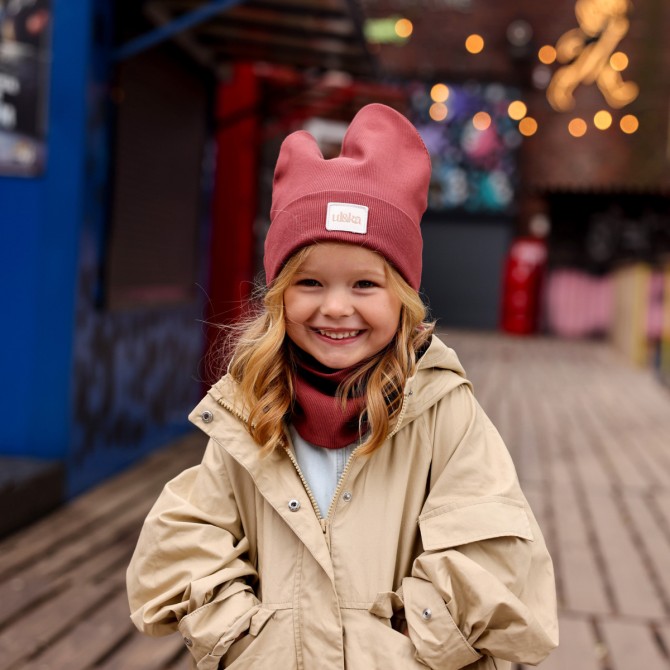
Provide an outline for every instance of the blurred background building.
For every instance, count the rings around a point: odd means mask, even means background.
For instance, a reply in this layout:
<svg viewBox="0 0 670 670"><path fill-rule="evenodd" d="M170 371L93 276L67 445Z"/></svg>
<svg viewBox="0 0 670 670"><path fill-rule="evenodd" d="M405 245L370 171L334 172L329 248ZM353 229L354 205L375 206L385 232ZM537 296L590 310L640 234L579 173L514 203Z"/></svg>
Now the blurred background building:
<svg viewBox="0 0 670 670"><path fill-rule="evenodd" d="M0 501L10 512L0 523L4 534L132 463L187 428L186 415L215 373L207 363L220 331L213 324L234 322L261 269L262 244L267 226L273 167L280 143L288 132L306 126L320 141L325 156L336 154L346 124L364 103L381 102L396 107L416 124L433 158L433 177L424 225L424 292L441 327L569 337L606 337L635 364L654 367L661 382L670 380L670 48L665 37L670 27L670 7L662 0L506 0L136 0L0 0L0 241L3 317L0 452Z"/></svg>

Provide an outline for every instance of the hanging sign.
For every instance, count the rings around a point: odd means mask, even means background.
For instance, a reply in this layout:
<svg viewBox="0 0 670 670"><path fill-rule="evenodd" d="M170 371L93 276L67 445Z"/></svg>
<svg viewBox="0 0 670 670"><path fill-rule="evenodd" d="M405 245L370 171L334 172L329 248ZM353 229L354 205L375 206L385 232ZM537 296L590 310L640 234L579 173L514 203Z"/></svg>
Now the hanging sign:
<svg viewBox="0 0 670 670"><path fill-rule="evenodd" d="M555 72L547 90L547 99L556 111L568 111L574 107L574 91L581 85L596 84L610 107L618 109L630 103L638 96L638 86L633 82L623 80L620 72L615 69L610 62L610 58L621 41L629 31L629 21L627 15L632 6L630 0L576 0L575 11L579 27L566 32L558 41L556 47L556 56L558 61L566 64Z"/></svg>
<svg viewBox="0 0 670 670"><path fill-rule="evenodd" d="M34 176L42 172L45 166L48 105L48 80L50 61L51 0L0 0L0 175Z"/></svg>

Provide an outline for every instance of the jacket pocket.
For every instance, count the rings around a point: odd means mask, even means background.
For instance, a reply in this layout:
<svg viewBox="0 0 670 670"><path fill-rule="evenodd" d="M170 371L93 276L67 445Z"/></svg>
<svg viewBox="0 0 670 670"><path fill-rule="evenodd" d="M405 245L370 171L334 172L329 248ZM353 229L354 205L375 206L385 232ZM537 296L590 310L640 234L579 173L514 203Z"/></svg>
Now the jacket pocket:
<svg viewBox="0 0 670 670"><path fill-rule="evenodd" d="M498 537L513 536L532 541L533 537L528 516L523 502L501 497L488 497L472 502L453 501L423 514L418 518L424 549L429 551L449 548Z"/></svg>
<svg viewBox="0 0 670 670"><path fill-rule="evenodd" d="M251 616L247 632L239 639L234 640L226 649L221 660L223 669L231 667L233 663L242 657L255 640L267 623L275 614L275 610L261 607ZM219 651L215 648L213 655Z"/></svg>
<svg viewBox="0 0 670 670"><path fill-rule="evenodd" d="M200 607L181 619L178 629L195 660L198 670L217 670L221 657L237 638L249 628L252 617L260 608L259 601L249 589L236 589L221 600L215 600Z"/></svg>

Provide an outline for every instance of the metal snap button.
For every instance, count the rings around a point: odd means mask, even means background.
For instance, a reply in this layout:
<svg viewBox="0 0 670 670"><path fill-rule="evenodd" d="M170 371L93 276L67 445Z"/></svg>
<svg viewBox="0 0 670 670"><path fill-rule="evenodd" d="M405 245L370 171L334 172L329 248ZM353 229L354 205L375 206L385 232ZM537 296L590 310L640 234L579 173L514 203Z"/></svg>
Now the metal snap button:
<svg viewBox="0 0 670 670"><path fill-rule="evenodd" d="M212 421L213 419L213 413L208 410L204 410L201 415L201 420L202 418L203 422L208 423Z"/></svg>
<svg viewBox="0 0 670 670"><path fill-rule="evenodd" d="M291 499L288 504L288 507L291 512L297 512L300 508L301 507L300 502L296 499Z"/></svg>
<svg viewBox="0 0 670 670"><path fill-rule="evenodd" d="M427 609L424 609L421 615L423 619L427 621L431 619L432 617L432 612L430 608L425 608Z"/></svg>
<svg viewBox="0 0 670 670"><path fill-rule="evenodd" d="M193 645L193 643L191 639L187 637L186 636L183 640L185 645L188 647L192 647Z"/></svg>
<svg viewBox="0 0 670 670"><path fill-rule="evenodd" d="M352 499L352 493L348 491L344 492L342 497L345 502L350 502Z"/></svg>

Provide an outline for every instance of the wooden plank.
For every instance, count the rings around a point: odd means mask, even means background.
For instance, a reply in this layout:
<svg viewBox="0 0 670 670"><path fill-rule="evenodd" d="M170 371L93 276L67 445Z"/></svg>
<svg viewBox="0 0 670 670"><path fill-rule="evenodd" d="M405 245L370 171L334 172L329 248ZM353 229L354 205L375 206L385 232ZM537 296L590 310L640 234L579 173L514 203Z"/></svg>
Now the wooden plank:
<svg viewBox="0 0 670 670"><path fill-rule="evenodd" d="M167 670L197 670L194 660L191 655L187 652L185 652L172 663Z"/></svg>
<svg viewBox="0 0 670 670"><path fill-rule="evenodd" d="M609 651L608 658L612 670L630 670L634 668L640 668L646 670L667 670L669 665L668 660L659 648L651 628L646 624L635 622L616 620L605 620L599 624Z"/></svg>
<svg viewBox="0 0 670 670"><path fill-rule="evenodd" d="M659 525L657 519L653 516L645 498L638 494L623 492L623 502L631 515L630 524L634 527L638 548L644 547L645 554L651 564L660 598L665 605L666 611L670 611L670 539Z"/></svg>
<svg viewBox="0 0 670 670"><path fill-rule="evenodd" d="M554 489L553 506L556 511L555 520L561 567L560 579L567 609L587 613L607 613L612 611L612 605L608 597L608 589L605 576L600 568L596 554L596 549L592 544L589 529L586 525L586 515L579 503L574 487L576 483L572 481ZM565 468L565 464L556 463L556 471Z"/></svg>
<svg viewBox="0 0 670 670"><path fill-rule="evenodd" d="M560 636L560 644L540 666L544 670L601 670L602 646L595 637L592 624L586 619L561 616L559 620ZM523 667L530 670L530 666Z"/></svg>
<svg viewBox="0 0 670 670"><path fill-rule="evenodd" d="M670 532L670 491L660 491L655 497L655 507L661 517L665 521L664 530L666 533Z"/></svg>
<svg viewBox="0 0 670 670"><path fill-rule="evenodd" d="M12 538L3 544L3 550L0 556L0 577L8 574L31 561L38 560L55 546L80 536L82 532L99 525L116 516L120 510L127 506L136 504L137 499L150 499L156 497L167 480L188 466L200 461L204 447L203 438L193 435L188 438L184 438L165 451L151 456L132 470L113 479L26 529L18 538Z"/></svg>
<svg viewBox="0 0 670 670"><path fill-rule="evenodd" d="M78 587L75 594L69 589L60 593L44 603L38 605L13 625L0 633L0 670L10 670L21 666L44 649L50 649L53 643L62 637L67 631L69 637L70 630L91 610L104 601L116 590L118 591L118 585L108 584L84 584ZM128 615L128 607L126 602L126 618Z"/></svg>
<svg viewBox="0 0 670 670"><path fill-rule="evenodd" d="M3 541L3 546L7 549L12 549L25 543L34 544L37 535L42 536L53 532L64 533L73 525L83 525L86 519L105 510L107 505L115 506L114 499L133 486L147 482L147 476L157 472L167 472L173 469L179 471L181 462L189 462L201 453L207 438L200 432L195 430L152 453L126 470L105 481L72 501L53 514L33 524Z"/></svg>
<svg viewBox="0 0 670 670"><path fill-rule="evenodd" d="M19 571L10 579L0 584L0 602L4 603L0 611L0 624L16 617L18 613L30 607L33 602L44 597L57 588L57 582L70 573L75 581L80 564L96 560L96 555L111 546L129 536L135 541L140 526L149 508L149 504L139 505L135 504L127 508L123 512L88 534L84 534L78 541L66 543L50 553L48 561L30 565L26 570Z"/></svg>
<svg viewBox="0 0 670 670"><path fill-rule="evenodd" d="M105 601L99 609L69 629L68 635L63 636L36 655L31 661L33 666L42 670L87 670L98 661L108 656L132 631L132 624L128 616L128 605L125 589Z"/></svg>
<svg viewBox="0 0 670 670"><path fill-rule="evenodd" d="M610 478L621 485L640 489L645 489L657 482L645 473L638 459L631 459L632 449L626 449L621 440L621 417L608 416L608 409L602 398L585 398L585 411L579 426L587 429L590 447L596 452L596 457L602 464L611 469Z"/></svg>
<svg viewBox="0 0 670 670"><path fill-rule="evenodd" d="M75 570L46 577L38 575L30 575L27 581L23 579L14 581L12 585L16 590L15 594L5 595L6 599L0 611L0 627L16 624L23 613L28 612L41 602L59 593L67 588L75 587L88 581L94 582L108 579L117 571L125 571L136 542L133 536L105 547L80 562Z"/></svg>
<svg viewBox="0 0 670 670"><path fill-rule="evenodd" d="M611 495L588 491L587 496L589 508L595 523L595 529L610 578L618 610L622 614L647 617L663 617L665 613L664 607L640 555L635 546Z"/></svg>
<svg viewBox="0 0 670 670"><path fill-rule="evenodd" d="M665 655L670 657L670 620L666 619L663 623L657 626L657 630L661 643L664 648Z"/></svg>
<svg viewBox="0 0 670 670"><path fill-rule="evenodd" d="M135 630L124 644L113 652L106 660L96 666L96 670L162 670L184 656L184 645L181 635L175 634L160 638L153 638L145 635Z"/></svg>

